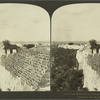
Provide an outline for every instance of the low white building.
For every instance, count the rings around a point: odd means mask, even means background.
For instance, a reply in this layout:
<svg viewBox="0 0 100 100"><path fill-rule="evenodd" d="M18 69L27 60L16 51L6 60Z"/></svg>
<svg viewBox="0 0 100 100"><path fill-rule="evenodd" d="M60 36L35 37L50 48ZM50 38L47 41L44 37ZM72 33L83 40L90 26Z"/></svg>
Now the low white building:
<svg viewBox="0 0 100 100"><path fill-rule="evenodd" d="M58 45L58 48L71 49L83 49L84 47L84 45L75 45L77 44L72 45L66 44L67 45L61 44L63 45Z"/></svg>

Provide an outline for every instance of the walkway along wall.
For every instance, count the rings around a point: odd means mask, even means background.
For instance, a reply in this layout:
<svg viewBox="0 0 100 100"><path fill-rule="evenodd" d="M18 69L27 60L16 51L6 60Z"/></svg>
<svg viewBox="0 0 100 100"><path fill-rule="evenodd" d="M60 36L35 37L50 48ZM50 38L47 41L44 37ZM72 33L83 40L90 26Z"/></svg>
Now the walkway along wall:
<svg viewBox="0 0 100 100"><path fill-rule="evenodd" d="M93 53L92 55L91 50L92 49L87 48L83 50L78 50L77 53L76 57L79 63L79 70L83 70L84 78L83 82L84 86L82 87L87 88L88 88L89 91L100 91L100 51L98 54L94 48Z"/></svg>

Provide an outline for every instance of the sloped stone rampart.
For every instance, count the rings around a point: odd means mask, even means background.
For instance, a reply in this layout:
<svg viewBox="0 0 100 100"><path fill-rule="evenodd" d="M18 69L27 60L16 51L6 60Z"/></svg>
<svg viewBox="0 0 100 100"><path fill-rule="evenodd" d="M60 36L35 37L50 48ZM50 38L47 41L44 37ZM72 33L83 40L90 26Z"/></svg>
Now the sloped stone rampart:
<svg viewBox="0 0 100 100"><path fill-rule="evenodd" d="M5 67L6 70L9 71L12 76L12 77L16 78L20 78L21 79L21 83L24 83L31 87L32 87L33 91L34 90L38 88L38 84L40 83L43 76L50 66L50 60L49 51L48 51L44 48L39 48L25 49L26 48L22 49L18 52L11 54L7 55L9 56L5 55L2 55L1 58L1 66Z"/></svg>
<svg viewBox="0 0 100 100"><path fill-rule="evenodd" d="M79 70L83 70L84 77L83 82L84 85L83 86L84 88L88 88L89 91L100 91L100 53L96 53L94 49L93 51L94 51L92 54L90 49L89 49L85 49L81 51L79 49L77 52L76 58L77 58L79 65Z"/></svg>

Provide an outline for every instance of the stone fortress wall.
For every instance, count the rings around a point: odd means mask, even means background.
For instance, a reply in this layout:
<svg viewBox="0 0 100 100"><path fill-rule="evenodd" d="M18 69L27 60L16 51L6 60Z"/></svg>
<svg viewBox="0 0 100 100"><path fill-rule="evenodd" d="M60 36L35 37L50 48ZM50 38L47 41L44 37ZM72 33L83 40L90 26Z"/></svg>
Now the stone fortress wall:
<svg viewBox="0 0 100 100"><path fill-rule="evenodd" d="M15 52L11 54L7 54L7 55L1 55L1 57L0 57L0 65L1 67L0 67L2 70L1 71L3 70L4 71L4 73L2 73L0 71L1 75L0 75L1 77L0 77L0 80L3 80L3 82L2 81L0 81L0 88L1 88L1 90L6 91L6 90L10 90L10 91L34 91L34 90L37 90L39 86L39 84L41 82L43 75L46 73L47 70L49 70L50 67L50 58L49 58L50 56L49 56L49 51L44 48L39 48L39 47L38 48L25 49L25 48L20 49L18 52ZM1 75L4 75L5 79L4 80L2 79L3 76L1 76ZM4 86L3 84L5 84ZM7 73L5 74L5 73ZM8 77L8 76L10 76Z"/></svg>
<svg viewBox="0 0 100 100"><path fill-rule="evenodd" d="M77 53L76 57L78 61L79 65L79 70L83 70L84 77L83 82L84 86L83 84L83 87L88 89L90 91L100 91L100 74L99 69L100 71L99 67L100 69L100 63L99 65L100 61L100 49L98 54L96 51L96 49L93 50L93 54L91 51L91 50L92 49L86 48L82 50L78 50Z"/></svg>

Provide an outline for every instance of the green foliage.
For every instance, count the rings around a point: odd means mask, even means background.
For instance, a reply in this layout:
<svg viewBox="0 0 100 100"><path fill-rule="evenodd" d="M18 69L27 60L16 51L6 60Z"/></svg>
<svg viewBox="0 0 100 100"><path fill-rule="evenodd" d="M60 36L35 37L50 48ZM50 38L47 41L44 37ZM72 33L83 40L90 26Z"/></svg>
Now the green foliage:
<svg viewBox="0 0 100 100"><path fill-rule="evenodd" d="M10 41L8 40L4 40L3 43L4 46L6 46L10 45Z"/></svg>
<svg viewBox="0 0 100 100"><path fill-rule="evenodd" d="M51 59L52 63L50 64L52 64L51 71L51 87L52 91L64 91L77 90L82 87L82 79L83 75L82 72L74 69L75 67L77 70L78 66L78 63L76 58L76 54L77 50L69 49L60 48L54 47L56 48L52 48L51 51Z"/></svg>
<svg viewBox="0 0 100 100"><path fill-rule="evenodd" d="M70 42L69 45L74 45L74 43Z"/></svg>
<svg viewBox="0 0 100 100"><path fill-rule="evenodd" d="M97 45L97 41L93 39L89 41L89 42L91 46L91 48L95 48Z"/></svg>
<svg viewBox="0 0 100 100"><path fill-rule="evenodd" d="M51 52L51 56L54 56L55 60L54 61L55 66L67 66L70 67L68 66L73 67L74 66L75 68L76 60L76 50L71 49L57 48L52 49L54 48L52 48Z"/></svg>

